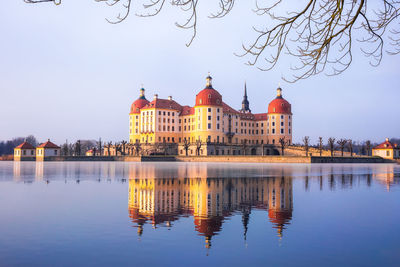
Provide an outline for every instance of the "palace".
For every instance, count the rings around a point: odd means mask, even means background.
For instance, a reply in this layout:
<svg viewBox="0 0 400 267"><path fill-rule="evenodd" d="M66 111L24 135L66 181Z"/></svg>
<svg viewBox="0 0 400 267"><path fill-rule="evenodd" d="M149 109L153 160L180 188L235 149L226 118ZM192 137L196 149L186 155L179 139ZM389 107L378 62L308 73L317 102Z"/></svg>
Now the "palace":
<svg viewBox="0 0 400 267"><path fill-rule="evenodd" d="M139 98L132 103L130 113L130 129L129 140L130 144L140 143L149 145L161 144L176 145L176 152L172 154L187 155L234 155L247 154L246 150L241 148L248 145L248 154L272 154L274 150L267 147L277 145L282 137L290 145L292 141L292 119L291 104L283 98L281 88L277 88L277 97L268 104L268 112L255 114L251 112L247 98L247 89L245 85L241 110L236 110L224 102L221 95L212 85L212 78L209 74L206 79L206 87L196 95L194 107L179 104L170 96L166 99L160 99L156 93L151 103L145 96L145 89L141 88Z"/></svg>

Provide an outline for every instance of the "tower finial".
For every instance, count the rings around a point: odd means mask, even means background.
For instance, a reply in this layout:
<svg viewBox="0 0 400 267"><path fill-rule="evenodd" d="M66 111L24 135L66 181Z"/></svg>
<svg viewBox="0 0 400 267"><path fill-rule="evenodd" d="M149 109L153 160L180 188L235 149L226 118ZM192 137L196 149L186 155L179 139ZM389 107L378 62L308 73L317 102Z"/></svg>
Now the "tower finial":
<svg viewBox="0 0 400 267"><path fill-rule="evenodd" d="M277 89L277 97L280 98L282 97L282 90L279 86Z"/></svg>
<svg viewBox="0 0 400 267"><path fill-rule="evenodd" d="M206 87L208 88L212 88L212 77L210 76L210 72L208 72L208 76L206 78Z"/></svg>

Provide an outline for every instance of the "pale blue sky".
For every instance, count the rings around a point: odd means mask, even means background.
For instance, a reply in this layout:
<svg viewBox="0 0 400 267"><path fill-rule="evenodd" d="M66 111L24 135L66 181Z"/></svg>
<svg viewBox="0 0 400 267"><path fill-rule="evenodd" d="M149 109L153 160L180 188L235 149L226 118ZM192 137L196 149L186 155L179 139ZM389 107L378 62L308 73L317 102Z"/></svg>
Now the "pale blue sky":
<svg viewBox="0 0 400 267"><path fill-rule="evenodd" d="M207 20L208 11L214 10L207 4L201 3L197 37L188 49L185 45L192 33L174 27L176 19L183 21L185 15L170 8L154 18L141 18L131 15L123 24L113 25L106 23L105 18L112 18L118 11L91 0L65 0L61 6L51 4L29 5L20 0L3 0L0 10L0 104L0 140L32 134L38 137L40 142L49 138L59 143L81 139L98 139L117 141L128 139L128 116L131 103L138 97L140 85L144 84L147 98L151 100L156 92L162 99L170 95L181 104L193 105L196 93L204 88L207 71L212 72L214 86L223 96L223 100L233 107L240 108L243 92L243 85L246 80L251 110L257 113L266 112L268 103L275 97L277 84L281 83L284 96L292 105L294 116L294 140L300 142L304 135L309 135L313 144L318 136L380 141L387 137L400 137L399 108L400 56L385 56L382 63L377 69L368 65L368 60L361 55L356 45L353 65L343 75L332 77L321 75L292 84L282 81L281 76L290 72L287 68L294 60L286 56L273 71L263 72L245 65L246 59L235 57L233 52L241 52L241 44L254 36L250 26L261 21L251 13L252 3L238 3L230 16L220 20Z"/></svg>

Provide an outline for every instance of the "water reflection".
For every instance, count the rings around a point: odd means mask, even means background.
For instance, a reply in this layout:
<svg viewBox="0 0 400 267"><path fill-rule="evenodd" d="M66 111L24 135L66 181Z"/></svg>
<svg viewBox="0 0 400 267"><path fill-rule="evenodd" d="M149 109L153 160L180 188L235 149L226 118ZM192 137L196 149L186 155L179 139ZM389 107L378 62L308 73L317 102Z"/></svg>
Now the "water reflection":
<svg viewBox="0 0 400 267"><path fill-rule="evenodd" d="M316 190L346 190L361 185L371 186L373 181L383 185L389 191L392 186L400 184L400 176L398 166L392 164L374 165L258 165L222 164L165 164L161 163L153 164L103 162L87 163L79 163L13 162L13 181L26 183L39 182L49 183L56 180L79 183L88 180L100 182L125 182L129 179L129 216L137 230L139 236L145 235L144 230L144 225L148 224L155 228L159 226L173 227L175 222L183 217L193 218L193 226L198 235L203 236L208 249L211 245L212 237L219 234L222 230L224 224L233 216L241 216L243 237L246 241L251 214L254 210L265 212L265 223L269 221L276 231L278 238L282 238L285 231L291 223L293 214L293 179L300 179L304 186L305 191Z"/></svg>
<svg viewBox="0 0 400 267"><path fill-rule="evenodd" d="M292 197L292 177L287 177L273 178L164 178L159 179L151 178L138 178L129 180L129 211L130 217L137 227L139 236L143 234L143 225L149 222L154 228L162 224L171 228L173 223L181 217L193 216L195 230L201 235L205 237L206 247L211 246L211 239L221 231L223 223L234 214L240 213L242 217L244 238L246 239L249 219L252 209L263 210L268 214L269 219L277 230L279 236L282 236L284 228L290 223L293 208Z"/></svg>

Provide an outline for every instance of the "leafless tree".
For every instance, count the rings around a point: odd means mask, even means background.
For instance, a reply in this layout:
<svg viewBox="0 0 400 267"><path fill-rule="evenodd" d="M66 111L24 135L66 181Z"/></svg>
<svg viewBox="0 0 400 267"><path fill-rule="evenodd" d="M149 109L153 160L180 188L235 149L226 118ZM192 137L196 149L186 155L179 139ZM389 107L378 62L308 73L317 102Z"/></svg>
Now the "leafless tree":
<svg viewBox="0 0 400 267"><path fill-rule="evenodd" d="M350 138L348 141L349 142L347 142L350 154L351 158L353 155L353 142Z"/></svg>
<svg viewBox="0 0 400 267"><path fill-rule="evenodd" d="M184 143L183 144L186 156L188 156L188 150L190 146L190 141L189 143L188 139L184 138Z"/></svg>
<svg viewBox="0 0 400 267"><path fill-rule="evenodd" d="M139 154L140 156L141 146L140 142L136 141L134 144L135 154L135 156L139 156Z"/></svg>
<svg viewBox="0 0 400 267"><path fill-rule="evenodd" d="M303 139L305 152L307 158L308 155L309 147L309 136L305 136Z"/></svg>
<svg viewBox="0 0 400 267"><path fill-rule="evenodd" d="M283 137L279 139L279 141L281 148L281 155L284 156L284 151L286 147L287 146L289 145L289 141L285 139L287 138Z"/></svg>
<svg viewBox="0 0 400 267"><path fill-rule="evenodd" d="M246 155L246 151L248 146L247 144L247 140L245 139L244 139L241 145L242 145L243 155Z"/></svg>
<svg viewBox="0 0 400 267"><path fill-rule="evenodd" d="M121 143L121 149L122 155L125 155L125 150L127 142L128 141L122 140L124 141L121 141L120 145Z"/></svg>
<svg viewBox="0 0 400 267"><path fill-rule="evenodd" d="M292 67L293 75L289 78L283 78L287 81L294 82L324 72L328 75L337 75L346 70L352 64L354 46L358 42L361 50L370 60L371 65L376 66L380 64L385 51L390 55L400 53L400 31L398 22L400 11L400 0L377 0L367 6L367 0L344 0L340 1L328 0L309 0L302 2L286 0L273 0L264 2L256 1L254 13L265 18L265 24L257 28L253 27L255 34L254 39L243 45L243 52L237 55L248 57L247 65L256 66L261 70L266 71L275 67L282 55L286 54L297 60ZM138 0L148 12L144 14L136 14L142 17L151 17L157 15L169 4L180 9L188 15L182 22L176 22L176 27L192 30L192 35L187 45L188 46L192 43L197 33L198 7L199 0ZM122 12L113 20L106 20L114 24L124 21L129 15L133 6L133 0L94 0L113 6L120 6ZM219 8L216 12L210 14L209 18L222 18L231 12L235 4L235 0L218 0ZM52 2L59 5L62 0L23 0L27 3L33 3ZM384 44L390 48L384 50Z"/></svg>
<svg viewBox="0 0 400 267"><path fill-rule="evenodd" d="M319 151L319 155L322 156L323 144L323 138L321 137L319 137L319 141L318 145Z"/></svg>
<svg viewBox="0 0 400 267"><path fill-rule="evenodd" d="M339 145L341 151L341 155L343 158L344 154L344 149L347 143L347 140L345 139L341 139L337 141L338 146Z"/></svg>
<svg viewBox="0 0 400 267"><path fill-rule="evenodd" d="M97 143L99 151L99 155L102 156L103 147L102 146L102 141L100 137L99 140Z"/></svg>
<svg viewBox="0 0 400 267"><path fill-rule="evenodd" d="M197 140L196 141L196 155L199 156L200 154L200 150L202 146L202 143L200 139L199 139Z"/></svg>
<svg viewBox="0 0 400 267"><path fill-rule="evenodd" d="M328 139L328 145L331 153L331 157L335 156L334 155L335 143L335 138L331 137Z"/></svg>
<svg viewBox="0 0 400 267"><path fill-rule="evenodd" d="M111 156L111 150L112 142L111 141L106 144L108 155L109 156Z"/></svg>
<svg viewBox="0 0 400 267"><path fill-rule="evenodd" d="M370 156L371 145L371 141L369 140L368 139L365 143L367 156Z"/></svg>

